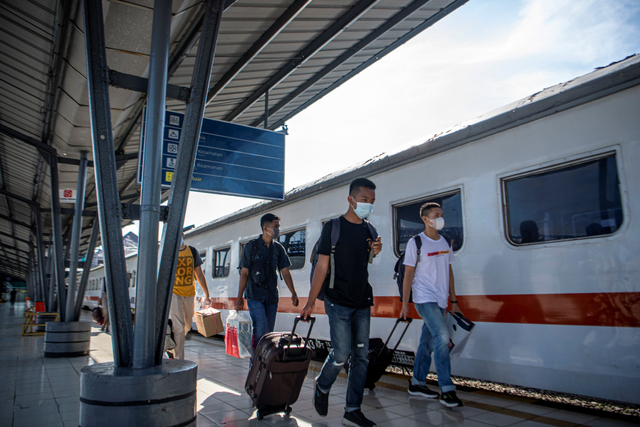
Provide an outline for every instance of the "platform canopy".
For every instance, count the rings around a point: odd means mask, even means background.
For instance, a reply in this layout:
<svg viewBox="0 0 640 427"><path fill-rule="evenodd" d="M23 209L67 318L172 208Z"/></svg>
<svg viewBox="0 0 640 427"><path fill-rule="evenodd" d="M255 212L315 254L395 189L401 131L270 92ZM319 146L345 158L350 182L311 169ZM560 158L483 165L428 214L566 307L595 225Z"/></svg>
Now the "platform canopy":
<svg viewBox="0 0 640 427"><path fill-rule="evenodd" d="M467 0L226 0L211 78L205 117L260 127L277 130L298 113L464 4ZM8 0L0 5L0 273L24 279L37 248L37 211L41 217L44 244L50 240L52 224L50 158L57 158L60 189L76 190L80 153L85 149L91 162L92 148L86 73L82 2L77 0ZM107 61L110 72L110 100L120 197L123 203L139 203L140 188L136 183L142 109L145 103L154 0L103 0ZM204 2L196 0L173 0L167 109L184 112L203 19ZM97 201L92 167L89 163L81 255L86 249ZM73 204L61 202L63 236L71 226ZM269 99L265 115L265 93Z"/></svg>

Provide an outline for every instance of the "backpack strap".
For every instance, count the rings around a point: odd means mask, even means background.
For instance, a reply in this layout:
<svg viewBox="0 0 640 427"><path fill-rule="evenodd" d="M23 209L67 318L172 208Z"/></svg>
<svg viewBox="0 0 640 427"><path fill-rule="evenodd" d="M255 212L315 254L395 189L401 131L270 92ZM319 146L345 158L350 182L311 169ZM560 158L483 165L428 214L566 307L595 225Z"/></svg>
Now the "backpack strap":
<svg viewBox="0 0 640 427"><path fill-rule="evenodd" d="M274 240L273 239L272 244L276 244L280 246L281 250L280 253L285 253L283 254L287 255L286 250L282 244L276 240ZM281 270L277 265L276 268L278 271L278 275L279 273L280 280L284 280ZM278 264L280 260L280 259L279 255L278 258Z"/></svg>
<svg viewBox="0 0 640 427"><path fill-rule="evenodd" d="M331 242L330 265L330 275L329 288L332 289L334 288L335 272L335 250L337 243L339 239L340 229L340 218L332 218L331 221Z"/></svg>
<svg viewBox="0 0 640 427"><path fill-rule="evenodd" d="M372 223L365 219L364 221L367 226L372 237L372 242L375 242L378 236L377 230L375 228ZM370 250L369 255L369 259L368 261L371 265L373 262L373 256L374 258L373 250Z"/></svg>
<svg viewBox="0 0 640 427"><path fill-rule="evenodd" d="M420 260L421 252L422 241L420 235L418 234L417 236L416 234L413 238L415 241L417 249L417 258L415 268L417 268L417 266Z"/></svg>

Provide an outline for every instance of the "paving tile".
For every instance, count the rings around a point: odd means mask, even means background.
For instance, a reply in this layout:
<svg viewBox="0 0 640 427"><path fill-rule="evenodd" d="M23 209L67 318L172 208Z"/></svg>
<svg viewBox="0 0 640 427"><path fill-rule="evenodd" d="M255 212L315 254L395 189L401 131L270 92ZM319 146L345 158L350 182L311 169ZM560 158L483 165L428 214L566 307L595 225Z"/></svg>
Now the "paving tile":
<svg viewBox="0 0 640 427"><path fill-rule="evenodd" d="M510 410L514 410L528 413L538 415L545 415L555 411L556 409L543 406L539 405L522 403L507 408Z"/></svg>
<svg viewBox="0 0 640 427"><path fill-rule="evenodd" d="M400 415L406 417L422 414L429 410L427 406L425 401L413 400L408 403L393 405L386 408L387 411L395 413Z"/></svg>
<svg viewBox="0 0 640 427"><path fill-rule="evenodd" d="M520 423L514 424L513 427L549 427L549 424L545 422L545 423L533 421L531 420L525 420Z"/></svg>
<svg viewBox="0 0 640 427"><path fill-rule="evenodd" d="M60 410L60 416L63 422L70 421L74 421L75 419L76 425L78 425L79 419L79 410L77 409L75 410L64 411Z"/></svg>
<svg viewBox="0 0 640 427"><path fill-rule="evenodd" d="M482 422L494 426L510 426L523 421L523 419L521 418L511 416L498 413L489 412L484 414L477 415L471 418L471 420Z"/></svg>
<svg viewBox="0 0 640 427"><path fill-rule="evenodd" d="M296 412L296 417L304 419L309 422L317 422L324 423L325 420L332 419L342 419L344 411L339 411L332 408L329 408L327 417L320 417L314 409L310 409L303 411Z"/></svg>
<svg viewBox="0 0 640 427"><path fill-rule="evenodd" d="M392 420L394 419L403 418L403 416L386 410L387 409L375 409L371 410L364 410L362 411L365 417L376 423L380 423Z"/></svg>
<svg viewBox="0 0 640 427"><path fill-rule="evenodd" d="M13 427L32 427L36 426L40 427L44 427L63 426L62 421L59 414L57 413L39 415L30 417L19 418L15 418L13 423Z"/></svg>
<svg viewBox="0 0 640 427"><path fill-rule="evenodd" d="M585 425L595 427L624 427L629 426L636 425L640 424L640 419L634 423L623 421L616 420L612 419L601 418L586 423Z"/></svg>
<svg viewBox="0 0 640 427"><path fill-rule="evenodd" d="M238 410L231 411L227 411L217 412L206 414L200 414L210 420L219 425L225 425L231 422L246 421L250 419L251 413L246 412Z"/></svg>
<svg viewBox="0 0 640 427"><path fill-rule="evenodd" d="M206 401L201 404L201 408L197 413L203 414L207 414L211 413L218 412L232 411L238 409L227 403L220 401L216 399L215 401L207 403Z"/></svg>
<svg viewBox="0 0 640 427"><path fill-rule="evenodd" d="M444 424L442 424L442 427L487 427L491 425L486 423L473 420L469 419L465 419L463 420L459 420L452 423Z"/></svg>
<svg viewBox="0 0 640 427"><path fill-rule="evenodd" d="M59 413L58 406L54 404L47 405L39 406L35 407L25 408L14 407L13 411L13 415L14 419L28 418L37 416L41 416L51 414L55 414Z"/></svg>
<svg viewBox="0 0 640 427"><path fill-rule="evenodd" d="M402 418L395 419L388 421L376 423L378 427L420 427L431 426L425 421L420 419L406 418L402 417Z"/></svg>
<svg viewBox="0 0 640 427"><path fill-rule="evenodd" d="M574 422L578 424L585 424L589 422L594 421L598 419L598 417L592 415L584 414L576 412L564 410L555 410L555 411L545 414L544 413L544 417L565 421Z"/></svg>
<svg viewBox="0 0 640 427"><path fill-rule="evenodd" d="M54 390L53 394L55 399L70 397L78 397L79 399L80 392L80 388L78 387L76 388L67 390L57 391Z"/></svg>

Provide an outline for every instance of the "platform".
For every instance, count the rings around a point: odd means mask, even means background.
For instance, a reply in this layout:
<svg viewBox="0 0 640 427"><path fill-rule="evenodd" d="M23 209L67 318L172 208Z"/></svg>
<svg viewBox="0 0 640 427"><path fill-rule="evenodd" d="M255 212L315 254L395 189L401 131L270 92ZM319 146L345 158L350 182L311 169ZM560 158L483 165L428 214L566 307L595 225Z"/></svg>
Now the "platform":
<svg viewBox="0 0 640 427"><path fill-rule="evenodd" d="M14 307L5 302L0 307L0 427L78 427L79 396L80 392L79 378L81 367L112 360L110 335L104 334L94 322L90 355L86 357L50 359L43 357L44 337L21 336L24 303L17 303ZM404 381L397 377L392 377L372 392L365 391L363 412L380 427L425 427L434 425L479 427L498 426L539 427L548 426L628 426L640 424L633 419L594 411L585 411L578 408L547 405L537 400L510 396L484 391L462 390L457 393L465 403L463 408L447 409L437 401L411 397L407 393ZM341 426L346 388L346 378L339 377L331 391L329 415L322 419L316 414L311 402L314 372L310 372L291 416L273 415L257 421L251 402L243 390L244 382L248 369L248 359L241 360L225 355L222 340L206 339L196 334L189 334L186 345L186 358L198 363L198 427L290 427ZM90 320L90 312L83 312L83 320ZM314 362L311 370L318 370L320 365Z"/></svg>

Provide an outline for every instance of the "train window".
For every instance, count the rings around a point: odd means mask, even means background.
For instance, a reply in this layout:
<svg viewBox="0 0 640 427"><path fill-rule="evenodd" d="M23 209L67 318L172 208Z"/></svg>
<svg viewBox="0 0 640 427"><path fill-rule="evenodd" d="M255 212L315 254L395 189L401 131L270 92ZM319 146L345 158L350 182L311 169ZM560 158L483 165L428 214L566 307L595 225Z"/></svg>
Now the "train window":
<svg viewBox="0 0 640 427"><path fill-rule="evenodd" d="M439 232L451 245L454 252L459 250L462 246L464 238L463 227L461 192L456 190L456 192L447 194L428 197L400 205L394 206L394 214L396 231L395 236L395 251L398 256L405 251L407 242L414 236L424 231L424 224L420 217L420 207L427 202L435 202L440 204L443 210L445 221L445 227Z"/></svg>
<svg viewBox="0 0 640 427"><path fill-rule="evenodd" d="M230 247L221 249L217 249L213 251L214 259L214 266L213 277L225 277L229 276L230 266Z"/></svg>
<svg viewBox="0 0 640 427"><path fill-rule="evenodd" d="M291 263L290 270L301 269L303 268L305 262L306 242L306 230L305 229L294 231L281 235L278 240L284 247L290 259Z"/></svg>
<svg viewBox="0 0 640 427"><path fill-rule="evenodd" d="M615 154L597 159L586 160L554 169L503 179L503 187L505 206L506 229L510 242L516 245L541 243L579 238L609 235L616 232L622 224L623 218L620 189Z"/></svg>

